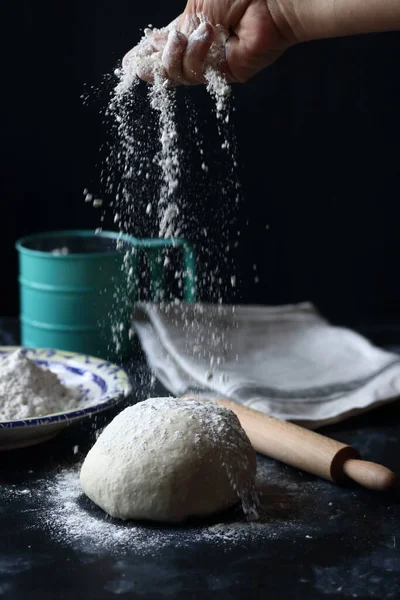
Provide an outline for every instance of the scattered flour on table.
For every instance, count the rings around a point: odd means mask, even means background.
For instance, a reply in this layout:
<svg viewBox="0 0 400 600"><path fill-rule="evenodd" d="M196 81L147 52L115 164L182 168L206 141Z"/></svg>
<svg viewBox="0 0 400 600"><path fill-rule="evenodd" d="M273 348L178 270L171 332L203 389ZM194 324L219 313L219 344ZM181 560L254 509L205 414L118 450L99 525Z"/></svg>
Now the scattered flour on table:
<svg viewBox="0 0 400 600"><path fill-rule="evenodd" d="M263 491L262 504L264 509L259 521L248 521L238 509L225 512L213 519L176 526L119 521L109 517L86 498L81 488L79 478L80 464L32 482L28 488L14 485L3 486L4 499L12 504L14 498L26 498L25 510L34 518L34 526L51 536L56 543L89 554L123 554L155 555L165 547L185 548L195 545L217 545L227 550L236 547L285 540L305 539L307 534L319 538L322 529L326 533L327 528L337 533L340 529L341 511L332 506L328 506L328 501L332 499L332 488L323 481L295 483L290 478L282 477L282 471L275 464L263 462L258 465L257 480L258 489ZM320 525L311 527L317 517ZM320 502L314 503L317 495Z"/></svg>
<svg viewBox="0 0 400 600"><path fill-rule="evenodd" d="M79 405L81 398L78 392L67 387L61 382L56 374L47 369L41 367L25 355L23 351L20 349L0 359L0 420L15 420L38 417L75 408Z"/></svg>
<svg viewBox="0 0 400 600"><path fill-rule="evenodd" d="M52 505L46 513L44 525L49 528L53 536L60 540L74 544L79 543L83 546L99 550L100 548L128 552L135 551L142 554L154 553L161 548L173 545L184 545L190 542L213 542L218 543L239 542L258 534L262 526L258 523L244 520L240 523L199 526L195 527L188 525L176 527L169 527L151 524L138 524L134 521L121 524L119 520L112 519L105 515L100 509L96 509L96 514L91 514L81 501L83 493L79 481L79 472L75 470L61 472L52 482L48 482L48 487L52 489ZM86 507L89 501L85 498Z"/></svg>
<svg viewBox="0 0 400 600"><path fill-rule="evenodd" d="M187 524L183 526L171 527L154 524L138 523L134 521L122 523L107 516L84 496L79 481L79 470L75 468L62 471L54 477L41 481L33 496L41 499L38 526L49 532L56 541L67 544L91 553L99 551L125 553L154 554L161 549L171 546L185 547L189 544L213 544L232 546L249 543L253 540L263 538L272 540L297 526L289 521L275 523L248 521L237 511L233 517L234 522L219 522L211 521L202 525Z"/></svg>

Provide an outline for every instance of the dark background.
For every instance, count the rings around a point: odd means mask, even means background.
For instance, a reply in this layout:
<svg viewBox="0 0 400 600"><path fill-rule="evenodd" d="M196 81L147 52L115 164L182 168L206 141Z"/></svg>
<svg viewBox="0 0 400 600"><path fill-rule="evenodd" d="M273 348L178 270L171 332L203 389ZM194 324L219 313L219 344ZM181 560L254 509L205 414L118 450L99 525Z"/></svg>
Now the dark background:
<svg viewBox="0 0 400 600"><path fill-rule="evenodd" d="M235 122L243 197L231 235L241 226L240 248L233 252L239 288L225 299L270 304L312 300L329 319L363 329L365 323L380 323L389 333L400 328L400 252L399 215L400 143L400 33L388 33L314 42L291 49L276 64L245 85L235 87ZM112 72L119 58L140 39L140 29L150 23L162 27L183 9L183 1L102 1L6 0L2 2L2 55L1 132L1 272L0 315L18 313L17 262L13 244L20 235L48 230L99 226L99 213L83 202L82 190L86 187L97 190L99 149L106 136L97 101L85 106L81 98L86 84L98 87L104 74ZM208 115L211 104L204 89L179 90L180 119L185 125L183 105L187 94L197 107L200 119ZM206 226L213 223L213 207L222 203L219 185L209 181L207 198L200 219ZM209 242L211 261L218 261L222 250L215 226ZM199 244L198 234L188 226L185 234ZM216 129L212 123L205 127L206 140ZM259 284L254 279L253 263L258 263ZM193 206L198 206L200 198L193 198ZM190 200L190 189L183 190Z"/></svg>

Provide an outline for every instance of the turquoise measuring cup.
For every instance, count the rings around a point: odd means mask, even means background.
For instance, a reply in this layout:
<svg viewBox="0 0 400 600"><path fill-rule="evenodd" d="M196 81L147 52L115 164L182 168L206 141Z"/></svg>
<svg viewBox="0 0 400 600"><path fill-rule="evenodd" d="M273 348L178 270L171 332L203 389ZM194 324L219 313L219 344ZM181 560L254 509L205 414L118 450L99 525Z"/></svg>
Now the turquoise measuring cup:
<svg viewBox="0 0 400 600"><path fill-rule="evenodd" d="M111 360L130 356L132 345L129 339L130 319L133 304L138 298L141 284L143 260L147 263L147 279L149 283L150 300L159 302L166 294L165 254L168 248L181 254L183 299L187 302L195 301L195 254L193 248L183 238L155 239L138 239L131 236L108 231L97 234L93 231L74 230L35 234L21 239L16 243L19 258L21 342L24 346L54 348L98 356Z"/></svg>

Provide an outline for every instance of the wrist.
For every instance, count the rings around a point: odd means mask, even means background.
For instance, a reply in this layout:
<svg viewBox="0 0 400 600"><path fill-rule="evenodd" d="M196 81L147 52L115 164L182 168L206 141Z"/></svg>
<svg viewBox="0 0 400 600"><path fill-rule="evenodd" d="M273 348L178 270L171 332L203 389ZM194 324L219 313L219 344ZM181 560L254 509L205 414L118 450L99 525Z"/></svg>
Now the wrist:
<svg viewBox="0 0 400 600"><path fill-rule="evenodd" d="M291 44L315 39L335 37L382 31L400 30L400 2L396 0L266 0L272 18L281 34Z"/></svg>
<svg viewBox="0 0 400 600"><path fill-rule="evenodd" d="M334 21L334 8L335 0L266 0L271 15L279 32L290 45L315 39L335 36L333 29Z"/></svg>

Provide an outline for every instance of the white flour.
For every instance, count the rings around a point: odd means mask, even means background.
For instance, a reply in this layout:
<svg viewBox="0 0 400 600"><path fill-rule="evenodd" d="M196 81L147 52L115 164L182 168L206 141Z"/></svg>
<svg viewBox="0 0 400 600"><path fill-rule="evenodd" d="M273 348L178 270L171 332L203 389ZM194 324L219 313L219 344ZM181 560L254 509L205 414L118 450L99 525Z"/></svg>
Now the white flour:
<svg viewBox="0 0 400 600"><path fill-rule="evenodd" d="M65 247L57 248L52 250L52 254L56 256L64 255L68 255L69 253L69 248L64 246Z"/></svg>
<svg viewBox="0 0 400 600"><path fill-rule="evenodd" d="M0 420L16 420L37 417L59 412L75 408L81 400L79 394L63 385L56 374L47 369L42 368L32 360L25 356L21 350L17 350L5 358L0 359Z"/></svg>
<svg viewBox="0 0 400 600"><path fill-rule="evenodd" d="M115 91L115 95L111 103L111 111L123 104L125 95L137 81L137 72L148 72L154 80L149 89L149 96L151 107L159 114L159 139L161 147L153 162L161 168L161 183L158 202L159 232L159 237L167 237L178 236L180 232L180 226L178 220L180 212L175 198L181 174L180 153L175 115L175 93L173 89L168 88L168 80L165 75L162 64L162 52L154 50L151 44L151 39L146 33L150 30L145 30L145 34L137 46L131 51L129 60L122 70L116 70L120 79ZM224 77L219 70L219 64L224 55L224 46L229 33L218 25L215 29L215 40L210 49L206 60L205 77L207 90L215 101L217 118L229 122L228 103L231 90ZM175 29L173 23L167 27L159 30L155 29L150 31L166 35ZM221 147L229 149L224 142ZM123 119L120 123L123 129ZM206 171L206 165L202 166ZM200 21L205 20L200 17Z"/></svg>
<svg viewBox="0 0 400 600"><path fill-rule="evenodd" d="M222 523L193 527L194 526L169 527L160 525L131 522L122 523L118 520L110 518L100 509L93 510L94 504L83 496L79 480L79 471L70 469L63 471L44 484L41 494L45 500L46 508L42 514L41 525L46 529L60 542L81 546L88 551L95 552L101 550L109 552L136 552L143 555L156 553L164 547L180 545L184 546L189 542L200 543L237 544L250 539L268 534L268 528L265 524L244 520L232 523Z"/></svg>
<svg viewBox="0 0 400 600"><path fill-rule="evenodd" d="M79 481L79 465L45 477L34 482L28 488L11 484L3 486L4 499L12 504L14 498L23 496L26 500L26 511L34 516L35 526L51 536L56 543L90 555L112 554L125 555L155 555L165 548L171 547L184 549L191 545L220 545L228 550L236 546L248 546L261 541L266 544L285 539L293 543L299 538L312 540L329 531L336 534L341 531L340 520L342 513L337 503L330 502L338 491L319 479L311 483L306 481L294 482L290 471L287 477L277 465L271 462L258 464L258 490L262 492L262 515L257 522L246 520L238 509L222 513L214 518L175 527L132 522L123 523L109 517L84 496ZM317 496L320 502L315 502Z"/></svg>
<svg viewBox="0 0 400 600"><path fill-rule="evenodd" d="M150 88L149 95L151 107L159 113L160 139L161 148L154 160L161 170L161 184L158 204L159 226L159 237L178 237L180 232L177 220L179 209L174 196L179 185L180 171L180 151L178 145L178 136L174 117L175 111L174 97L164 86L165 81L156 68L154 74L154 83Z"/></svg>
<svg viewBox="0 0 400 600"><path fill-rule="evenodd" d="M151 46L149 33L145 34L130 54L130 61L122 68L115 71L118 81L106 111L106 118L111 119L113 136L108 145L108 150L101 176L101 188L113 213L113 220L119 232L139 237L186 237L203 254L201 274L196 281L199 294L203 293L214 302L222 302L224 294L231 296L231 291L236 285L234 253L238 243L232 230L232 223L240 195L237 173L236 146L230 120L230 103L231 89L219 69L228 33L218 25L215 29L215 40L210 49L206 62L205 73L206 89L213 100L220 145L205 146L202 129L204 118L197 118L195 105L189 101L190 94L183 90L178 93L186 93L184 119L177 119L177 90L168 86L162 66L162 54ZM130 256L125 260L127 281L125 286L115 290L115 296L123 308L113 310L109 317L113 327L110 348L118 353L126 332L121 326L121 314L129 312L133 299L149 300L147 269L132 272ZM215 193L218 199L213 208L212 227L218 230L219 259L215 261L215 245L202 225L204 217L208 220L207 198ZM152 75L155 83L140 87L137 73L145 69ZM182 266L169 272L178 288L182 289ZM160 263L162 269L168 272L169 257L163 256ZM193 157L185 151L188 141L198 152ZM85 200L92 202L95 195L84 189ZM168 33L175 25L152 31ZM171 285L164 292L170 295ZM156 299L165 299L165 293Z"/></svg>

